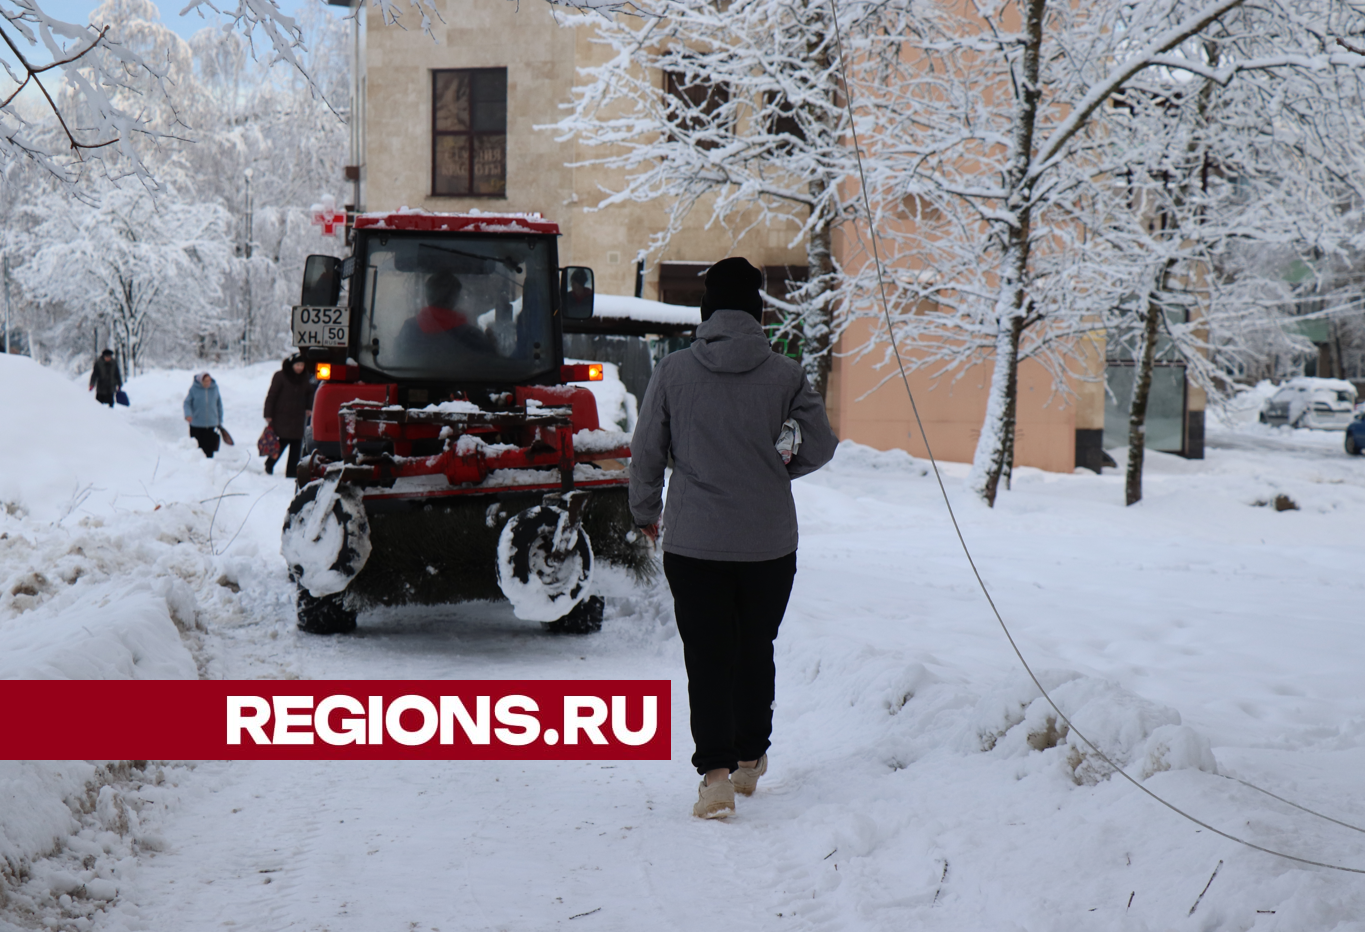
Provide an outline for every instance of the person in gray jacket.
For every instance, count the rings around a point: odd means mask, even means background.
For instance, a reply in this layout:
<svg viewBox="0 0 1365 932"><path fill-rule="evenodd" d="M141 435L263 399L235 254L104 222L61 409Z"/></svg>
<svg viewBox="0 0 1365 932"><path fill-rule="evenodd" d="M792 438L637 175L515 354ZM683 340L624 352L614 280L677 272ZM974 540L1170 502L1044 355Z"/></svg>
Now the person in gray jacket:
<svg viewBox="0 0 1365 932"><path fill-rule="evenodd" d="M775 676L773 644L786 608L795 573L798 532L791 480L815 471L831 459L837 444L821 401L796 361L772 351L762 327L761 273L741 257L717 262L707 273L697 338L689 349L666 356L656 368L643 399L631 447L630 507L637 526L653 540L663 533L664 569L672 592L687 672L695 767L704 777L692 813L701 818L723 818L733 813L735 792L750 796L767 767ZM665 506L663 499L664 474L670 453L674 463Z"/></svg>
<svg viewBox="0 0 1365 932"><path fill-rule="evenodd" d="M196 376L183 403L183 412L185 420L189 425L190 436L197 442L206 457L212 458L219 447L219 430L223 421L223 405L218 386L209 373L205 372Z"/></svg>

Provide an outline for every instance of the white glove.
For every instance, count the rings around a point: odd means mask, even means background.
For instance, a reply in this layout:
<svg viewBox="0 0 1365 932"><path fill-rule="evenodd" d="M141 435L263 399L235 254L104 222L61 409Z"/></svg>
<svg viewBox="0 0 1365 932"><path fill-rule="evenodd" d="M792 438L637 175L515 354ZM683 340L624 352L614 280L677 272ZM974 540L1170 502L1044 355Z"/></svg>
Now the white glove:
<svg viewBox="0 0 1365 932"><path fill-rule="evenodd" d="M781 457L784 464L789 464L793 456L798 452L801 442L801 430L799 424L792 418L784 421L779 438L775 446Z"/></svg>

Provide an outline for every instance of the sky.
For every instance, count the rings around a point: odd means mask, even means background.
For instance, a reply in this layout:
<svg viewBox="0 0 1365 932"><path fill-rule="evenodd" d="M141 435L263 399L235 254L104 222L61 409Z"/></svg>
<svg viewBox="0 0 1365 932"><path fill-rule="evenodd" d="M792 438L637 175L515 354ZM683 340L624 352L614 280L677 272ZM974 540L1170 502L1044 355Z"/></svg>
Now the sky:
<svg viewBox="0 0 1365 932"><path fill-rule="evenodd" d="M206 7L202 17L196 10L182 16L181 11L191 0L163 0L157 4L161 10L162 20L186 40L196 32L212 23L214 14ZM49 14L71 22L86 22L90 12L99 5L99 0L43 0L42 6ZM285 14L292 15L306 3L312 2L317 3L321 0L277 0ZM329 7L339 16L347 10L343 7ZM217 4L222 8L231 8L230 1Z"/></svg>
<svg viewBox="0 0 1365 932"><path fill-rule="evenodd" d="M182 11L191 0L162 0L156 4L161 11L162 21L183 38L188 39L197 32L217 22L226 22L226 17L219 17L206 5L201 16L197 9L181 16ZM40 0L43 9L50 15L68 22L79 23L88 22L90 13L100 5L100 0ZM316 3L338 17L346 16L350 7L327 5L321 0L276 0L286 15L295 16L308 3ZM41 111L46 109L34 90L28 89L21 93L17 104L24 113L27 106L37 106ZM14 71L18 71L17 61L7 48L0 46L0 59ZM0 92L9 93L14 87L13 83L0 76ZM218 0L218 6L223 9L233 9L235 0ZM36 61L49 61L45 54L34 51L33 56Z"/></svg>

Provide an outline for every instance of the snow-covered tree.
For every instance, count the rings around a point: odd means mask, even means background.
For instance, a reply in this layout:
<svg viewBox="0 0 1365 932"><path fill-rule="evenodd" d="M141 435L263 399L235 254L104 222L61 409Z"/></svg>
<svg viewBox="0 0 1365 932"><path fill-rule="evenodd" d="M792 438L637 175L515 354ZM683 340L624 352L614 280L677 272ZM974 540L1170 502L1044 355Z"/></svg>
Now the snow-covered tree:
<svg viewBox="0 0 1365 932"><path fill-rule="evenodd" d="M1365 66L1365 58L1330 43L1328 36L1357 34L1365 21L1354 8L1327 0L1291 0L1263 5L1258 23L1272 48L1225 44L1215 64L1204 56L1203 45L1224 35L1219 24L1245 0L1153 0L1073 4L1026 0L957 6L919 6L902 55L917 79L863 92L876 121L868 131L879 216L891 253L887 277L895 289L894 325L899 333L922 339L922 357L946 372L982 360L993 364L986 414L968 484L989 504L1013 461L1018 364L1029 356L1062 369L1076 341L1132 284L1113 263L1115 245L1098 234L1122 221L1113 163L1107 124L1117 96L1153 73L1202 77L1230 86L1254 71L1270 82L1287 72L1333 72Z"/></svg>
<svg viewBox="0 0 1365 932"><path fill-rule="evenodd" d="M833 20L837 8L843 48L867 52L892 22L884 4L851 0L746 0L717 5L709 0L640 0L620 14L596 13L568 18L568 24L595 28L593 41L608 51L604 63L582 69L584 81L573 89L572 113L550 128L594 153L577 164L614 168L622 182L592 209L629 201L659 201L669 206L668 226L653 237L648 252L658 252L689 222L722 228L734 241L756 229L796 230L791 243L804 243L809 278L786 302L772 302L785 316L784 325L800 336L805 371L817 391L825 392L831 362L830 352L840 329L835 313L843 280L834 258L835 231L863 211L845 184L856 172L840 78L840 44Z"/></svg>
<svg viewBox="0 0 1365 932"><path fill-rule="evenodd" d="M189 105L193 97L176 75L176 55L166 56L162 43L148 50L146 25L157 21L142 0L110 0L93 12L89 23L71 23L49 13L40 0L0 0L0 45L9 87L0 87L0 159L31 158L60 183L78 192L83 182L96 175L114 179L132 177L154 189L158 181L148 159L175 133L157 120L167 109L174 112ZM307 62L304 24L283 12L276 0L240 0L235 6L215 4L214 0L192 0L180 13L200 15L248 42L252 59L267 65L282 64L298 73L321 96L323 85L313 82ZM410 0L407 4L418 14L423 31L431 34L436 13L432 0ZM372 0L388 23L402 25L402 8L393 0Z"/></svg>
<svg viewBox="0 0 1365 932"><path fill-rule="evenodd" d="M35 301L60 303L68 310L63 325L72 329L93 321L112 336L113 347L125 365L125 376L137 373L155 339L163 351L189 348L219 323L219 282L231 255L225 211L215 203L184 203L170 196L159 201L141 187L105 184L87 187L86 196L93 205L67 197L62 190L52 192L38 204L33 238L40 245L14 274Z"/></svg>
<svg viewBox="0 0 1365 932"><path fill-rule="evenodd" d="M233 265L224 284L224 317L233 322L231 333L223 335L245 361L282 350L279 335L288 328L284 309L296 300L304 256L327 249L310 226L309 205L339 188L347 149L347 127L336 111L321 101L345 101L349 77L346 26L321 8L307 8L298 19L308 43L308 54L300 57L311 79L294 70L272 69L252 58L243 38L214 29L202 30L191 41L198 93L182 115L194 128L195 143L177 147L171 173L191 186L197 198L218 200L230 212L235 243Z"/></svg>
<svg viewBox="0 0 1365 932"><path fill-rule="evenodd" d="M187 43L160 22L157 8L146 0L109 0L91 15L119 22L123 45L145 59L162 62L182 104L152 93L145 76L133 75L125 86L110 91L115 104L143 95L147 124L167 131L156 148L141 153L148 183L126 178L120 183L154 193L154 208L223 211L231 253L220 274L200 292L217 295L214 314L198 314L194 340L151 340L143 345L144 358L160 362L186 362L199 355L250 360L282 351L288 305L295 300L304 256L320 247L310 226L309 205L340 182L347 128L325 99L345 99L347 64L345 26L323 9L305 10L299 21L310 51L299 59L311 76L253 59L246 39L231 30L205 29ZM75 216L53 201L53 194L75 195L92 210L107 206L109 179L81 168L79 181L58 181L25 168L30 185L5 187L3 209L28 218L24 236L11 236L11 266L48 247L62 245L70 224L32 224L32 217ZM88 330L109 318L84 310L95 298L61 290L73 303L69 309L53 294L30 275L25 275L23 299L34 312L31 328L58 358L83 356L90 351ZM184 335L183 320L158 320L164 306L147 309L158 333ZM68 86L59 99L69 113L82 114L82 99ZM19 159L6 166L10 174L33 162Z"/></svg>

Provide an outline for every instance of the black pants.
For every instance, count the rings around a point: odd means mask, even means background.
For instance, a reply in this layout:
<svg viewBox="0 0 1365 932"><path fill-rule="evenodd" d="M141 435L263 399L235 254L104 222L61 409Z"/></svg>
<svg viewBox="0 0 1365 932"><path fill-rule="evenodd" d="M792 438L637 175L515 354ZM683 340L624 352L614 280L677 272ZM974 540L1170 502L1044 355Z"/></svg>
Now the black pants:
<svg viewBox="0 0 1365 932"><path fill-rule="evenodd" d="M301 451L302 438L288 438L280 437L281 457L287 456L284 450L288 449L285 474L286 478L295 478L297 474L297 469Z"/></svg>
<svg viewBox="0 0 1365 932"><path fill-rule="evenodd" d="M201 449L207 457L212 458L219 447L220 438L216 428L190 426L189 431L192 438L196 440Z"/></svg>
<svg viewBox="0 0 1365 932"><path fill-rule="evenodd" d="M286 478L295 478L297 474L297 468L300 457L302 438L291 438L279 437L280 453L273 457L268 458L266 465L268 471L273 471L274 465L282 458L286 457L286 449L288 450L285 474Z"/></svg>
<svg viewBox="0 0 1365 932"><path fill-rule="evenodd" d="M736 769L740 760L756 760L769 749L772 726L775 673L773 644L786 609L796 570L796 552L774 560L755 562L712 561L664 553L664 568L674 599L676 621L683 644L688 681L691 727L696 749L691 761L699 773L721 768Z"/></svg>
<svg viewBox="0 0 1365 932"><path fill-rule="evenodd" d="M106 405L113 408L115 404L115 395L111 393L109 394L104 394L97 391L96 394L96 399L98 403Z"/></svg>

